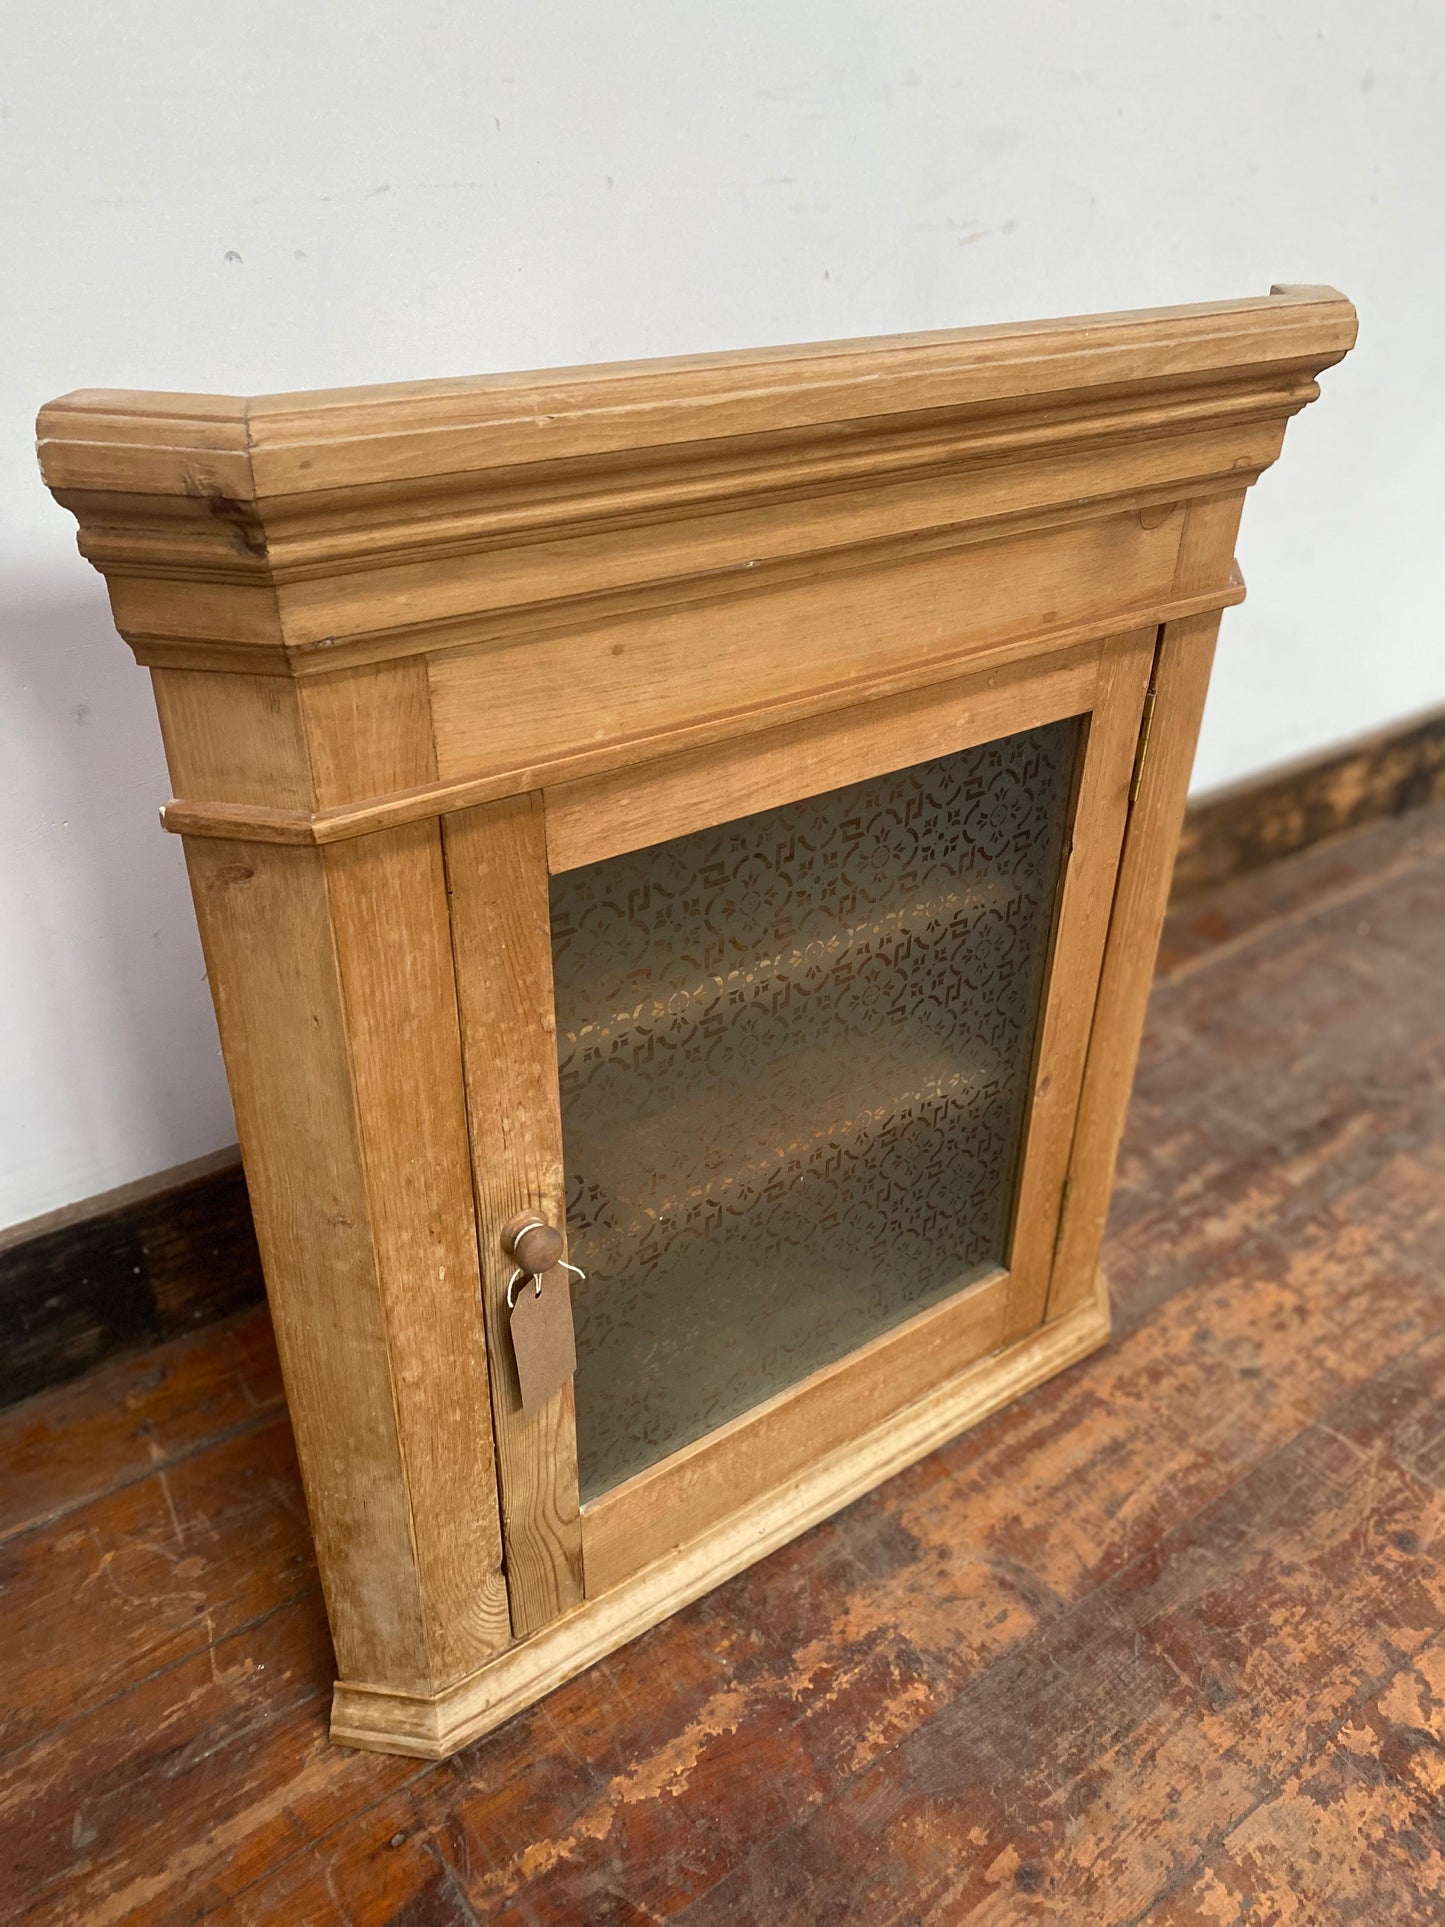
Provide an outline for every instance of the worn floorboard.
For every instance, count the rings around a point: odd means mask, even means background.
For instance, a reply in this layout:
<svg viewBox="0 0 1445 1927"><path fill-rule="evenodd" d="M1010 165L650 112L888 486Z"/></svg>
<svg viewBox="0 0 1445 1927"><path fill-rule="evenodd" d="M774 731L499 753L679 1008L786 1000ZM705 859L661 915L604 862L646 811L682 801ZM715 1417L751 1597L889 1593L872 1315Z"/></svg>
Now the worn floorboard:
<svg viewBox="0 0 1445 1927"><path fill-rule="evenodd" d="M1365 1923L1445 1921L1445 805L1361 830L1200 896L1174 914L1166 936L1109 1236L1115 1343L664 1625L452 1761L432 1766L334 1749L325 1738L330 1652L265 1314L257 1310L0 1413L0 1850L7 1922L386 1927L796 1923Z"/></svg>

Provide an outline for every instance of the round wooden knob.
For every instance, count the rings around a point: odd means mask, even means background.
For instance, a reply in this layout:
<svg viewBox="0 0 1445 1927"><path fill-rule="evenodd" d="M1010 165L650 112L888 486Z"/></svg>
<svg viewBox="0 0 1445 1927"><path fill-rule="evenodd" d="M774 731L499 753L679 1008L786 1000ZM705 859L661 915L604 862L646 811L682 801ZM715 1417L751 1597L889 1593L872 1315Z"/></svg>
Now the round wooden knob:
<svg viewBox="0 0 1445 1927"><path fill-rule="evenodd" d="M531 1275L540 1276L555 1266L561 1260L564 1244L561 1233L533 1212L525 1212L510 1220L502 1232L502 1246L515 1260L518 1266Z"/></svg>

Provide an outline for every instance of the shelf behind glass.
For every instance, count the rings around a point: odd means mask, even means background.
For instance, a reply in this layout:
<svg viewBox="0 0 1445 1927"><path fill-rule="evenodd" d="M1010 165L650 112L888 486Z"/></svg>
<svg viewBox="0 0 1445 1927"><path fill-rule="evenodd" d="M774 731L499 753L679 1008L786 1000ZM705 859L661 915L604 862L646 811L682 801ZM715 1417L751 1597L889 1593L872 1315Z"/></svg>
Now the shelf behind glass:
<svg viewBox="0 0 1445 1927"><path fill-rule="evenodd" d="M1005 1263L1021 1133L1080 732L1073 718L553 877L552 921L570 1256L588 1275L576 1288L578 1454L582 1498L593 1497Z"/></svg>

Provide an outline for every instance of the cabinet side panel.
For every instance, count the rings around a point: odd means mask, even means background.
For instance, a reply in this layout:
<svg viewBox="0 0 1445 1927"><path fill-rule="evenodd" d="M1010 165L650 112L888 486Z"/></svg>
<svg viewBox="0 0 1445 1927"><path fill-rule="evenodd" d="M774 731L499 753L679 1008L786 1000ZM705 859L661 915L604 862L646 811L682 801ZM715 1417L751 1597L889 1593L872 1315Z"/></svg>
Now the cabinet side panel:
<svg viewBox="0 0 1445 1927"><path fill-rule="evenodd" d="M1124 1126L1220 618L1215 612L1166 624L1160 630L1153 675L1154 697L1148 741L1126 830L1071 1157L1069 1206L1055 1256L1048 1303L1050 1320L1068 1313L1089 1299L1104 1232L1119 1145ZM1242 493L1189 507L1175 586L1183 593L1228 567L1244 497Z"/></svg>
<svg viewBox="0 0 1445 1927"><path fill-rule="evenodd" d="M578 1499L573 1389L570 1381L538 1412L522 1413L511 1350L505 1290L513 1267L501 1248L501 1230L511 1217L529 1207L566 1232L544 816L541 795L531 793L447 816L444 833L456 974L462 1023L473 1171L483 1276L494 1425L512 1626L518 1638L538 1629L582 1598L582 1546Z"/></svg>
<svg viewBox="0 0 1445 1927"><path fill-rule="evenodd" d="M432 1691L377 1274L322 858L316 851L188 839L186 854L226 1060L247 1177L339 1668L351 1680L407 1682L406 1691Z"/></svg>
<svg viewBox="0 0 1445 1927"><path fill-rule="evenodd" d="M1071 838L1063 877L1053 958L1047 982L1030 1111L1028 1115L1010 1261L1010 1291L1006 1337L1012 1343L1034 1328L1044 1318L1053 1252L1128 805L1130 775L1153 654L1153 631L1136 631L1110 639L1100 658L1098 687L1081 768Z"/></svg>
<svg viewBox="0 0 1445 1927"><path fill-rule="evenodd" d="M1047 1314L1052 1320L1087 1300L1105 1228L1117 1155L1128 1106L1200 719L1206 694L1220 616L1216 613L1165 626L1161 632L1149 750L1130 821L1111 921L1109 946L1096 1009L1070 1171L1069 1206L1054 1263Z"/></svg>

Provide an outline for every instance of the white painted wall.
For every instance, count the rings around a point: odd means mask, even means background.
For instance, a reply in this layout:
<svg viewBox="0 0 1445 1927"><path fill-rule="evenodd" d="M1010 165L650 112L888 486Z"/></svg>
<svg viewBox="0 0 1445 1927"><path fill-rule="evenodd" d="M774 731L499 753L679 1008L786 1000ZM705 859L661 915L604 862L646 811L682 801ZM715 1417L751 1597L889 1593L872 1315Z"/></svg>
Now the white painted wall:
<svg viewBox="0 0 1445 1927"><path fill-rule="evenodd" d="M73 0L50 8L6 0L0 68L0 1009L0 1226L224 1145L233 1130L177 843L155 827L166 784L147 681L111 630L102 583L74 553L72 522L43 493L33 461L32 418L44 399L78 385L269 391L955 325L1263 292L1273 280L1334 281L1358 302L1363 341L1252 497L1240 551L1252 599L1229 617L1196 780L1210 786L1445 699L1438 587L1445 423L1437 341L1445 314L1445 10L1438 0L1094 0L420 0L420 4Z"/></svg>

